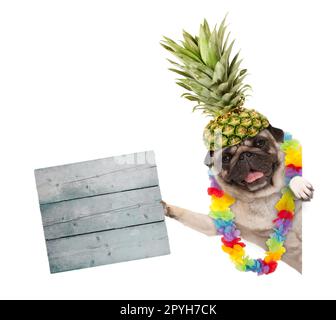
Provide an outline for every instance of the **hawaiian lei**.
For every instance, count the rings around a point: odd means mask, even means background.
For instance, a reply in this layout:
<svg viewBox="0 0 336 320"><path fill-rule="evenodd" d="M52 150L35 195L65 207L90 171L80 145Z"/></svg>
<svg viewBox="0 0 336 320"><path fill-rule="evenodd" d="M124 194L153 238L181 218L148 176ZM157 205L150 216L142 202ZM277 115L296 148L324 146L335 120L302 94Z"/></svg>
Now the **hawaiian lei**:
<svg viewBox="0 0 336 320"><path fill-rule="evenodd" d="M286 237L292 226L292 222L295 212L295 206L294 197L288 185L291 178L302 175L302 148L298 141L292 139L291 135L286 133L281 148L285 155L285 180L286 186L281 190L282 195L280 199L276 204L277 216L273 221L274 225L273 231L266 243L267 249L264 259L252 259L245 254L244 244L239 237L240 233L235 224L235 216L229 207L236 201L233 197L223 191L216 181L211 171L209 171L209 176L211 183L208 193L211 197L211 203L209 216L213 218L218 234L222 235L222 247L223 251L229 254L230 258L238 270L255 272L259 275L272 273L277 269L278 262L286 251L284 244Z"/></svg>

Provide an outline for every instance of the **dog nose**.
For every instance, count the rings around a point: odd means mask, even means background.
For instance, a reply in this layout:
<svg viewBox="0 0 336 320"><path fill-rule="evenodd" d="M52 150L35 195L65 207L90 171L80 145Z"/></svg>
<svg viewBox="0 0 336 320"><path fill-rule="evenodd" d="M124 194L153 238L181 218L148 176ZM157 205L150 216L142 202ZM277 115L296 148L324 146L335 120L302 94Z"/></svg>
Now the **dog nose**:
<svg viewBox="0 0 336 320"><path fill-rule="evenodd" d="M246 156L247 157L251 157L253 155L249 152L245 152L243 153L239 156L239 160L244 160Z"/></svg>

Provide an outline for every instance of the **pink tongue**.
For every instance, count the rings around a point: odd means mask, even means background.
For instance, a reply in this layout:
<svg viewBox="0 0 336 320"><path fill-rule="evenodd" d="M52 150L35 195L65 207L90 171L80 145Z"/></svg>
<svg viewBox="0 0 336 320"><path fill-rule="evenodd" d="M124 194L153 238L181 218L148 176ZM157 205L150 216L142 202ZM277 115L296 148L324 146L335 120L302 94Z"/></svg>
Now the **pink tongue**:
<svg viewBox="0 0 336 320"><path fill-rule="evenodd" d="M264 176L265 175L261 172L255 171L257 172L250 172L245 179L245 180L247 183L251 183Z"/></svg>

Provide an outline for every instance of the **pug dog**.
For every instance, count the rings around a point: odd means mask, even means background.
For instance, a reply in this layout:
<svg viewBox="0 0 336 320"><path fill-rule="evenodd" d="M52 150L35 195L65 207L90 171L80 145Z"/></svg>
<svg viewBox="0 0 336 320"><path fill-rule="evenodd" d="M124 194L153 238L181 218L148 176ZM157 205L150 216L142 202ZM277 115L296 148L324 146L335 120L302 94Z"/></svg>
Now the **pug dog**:
<svg viewBox="0 0 336 320"><path fill-rule="evenodd" d="M204 162L211 170L222 189L232 195L237 200L231 207L235 215L235 222L241 233L242 238L256 244L266 250L265 243L272 231L273 226L272 222L276 214L275 206L281 195L281 190L284 186L285 154L281 151L280 146L284 139L284 132L280 129L269 126L254 137L243 140L240 144L208 152ZM296 198L296 206L292 229L288 234L285 244L287 252L283 256L283 261L301 273L302 269L302 201L309 201L313 196L313 186L301 176L297 176L291 179L289 186ZM163 202L166 216L173 218L191 228L209 236L218 235L213 220L207 215L193 212Z"/></svg>

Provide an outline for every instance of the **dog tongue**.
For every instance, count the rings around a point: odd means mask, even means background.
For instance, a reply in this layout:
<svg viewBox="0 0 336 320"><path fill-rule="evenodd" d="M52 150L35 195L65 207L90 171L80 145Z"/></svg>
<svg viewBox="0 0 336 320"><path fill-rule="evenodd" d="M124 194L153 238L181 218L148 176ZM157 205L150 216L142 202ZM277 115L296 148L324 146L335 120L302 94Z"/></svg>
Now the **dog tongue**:
<svg viewBox="0 0 336 320"><path fill-rule="evenodd" d="M245 179L245 180L247 183L251 183L264 176L265 175L261 172L257 171L253 172L250 172Z"/></svg>

